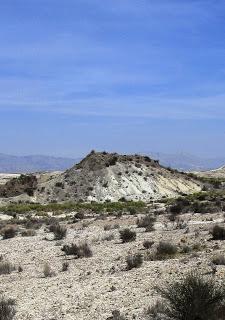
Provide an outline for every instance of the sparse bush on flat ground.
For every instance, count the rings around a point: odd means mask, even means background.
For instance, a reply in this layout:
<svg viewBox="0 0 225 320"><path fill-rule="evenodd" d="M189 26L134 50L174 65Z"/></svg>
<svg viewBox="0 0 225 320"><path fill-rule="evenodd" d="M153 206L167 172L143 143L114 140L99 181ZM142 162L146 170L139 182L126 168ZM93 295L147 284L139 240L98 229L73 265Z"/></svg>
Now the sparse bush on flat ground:
<svg viewBox="0 0 225 320"><path fill-rule="evenodd" d="M62 267L62 272L63 272L67 271L69 267L69 263L67 262L63 262Z"/></svg>
<svg viewBox="0 0 225 320"><path fill-rule="evenodd" d="M152 320L169 320L167 319L169 318L165 319L165 316L163 314L166 308L165 309L165 304L161 301L156 301L156 303L152 305L148 308L146 313L147 315L147 319Z"/></svg>
<svg viewBox="0 0 225 320"><path fill-rule="evenodd" d="M130 228L126 228L124 229L119 231L120 235L120 239L121 239L123 243L128 242L135 241L136 239L136 232L129 229Z"/></svg>
<svg viewBox="0 0 225 320"><path fill-rule="evenodd" d="M126 320L126 318L121 314L119 310L113 310L112 312L112 316L111 316L105 320Z"/></svg>
<svg viewBox="0 0 225 320"><path fill-rule="evenodd" d="M12 320L14 317L16 313L15 305L15 301L11 299L6 299L3 297L1 297L0 300L0 320Z"/></svg>
<svg viewBox="0 0 225 320"><path fill-rule="evenodd" d="M221 254L217 255L212 258L212 263L216 265L225 265L225 256Z"/></svg>
<svg viewBox="0 0 225 320"><path fill-rule="evenodd" d="M104 227L104 231L110 231L108 230L118 229L120 227L119 224L105 224Z"/></svg>
<svg viewBox="0 0 225 320"><path fill-rule="evenodd" d="M127 266L127 270L131 270L131 269L140 267L141 266L143 262L143 258L141 254L133 254L135 255L131 255L127 256L126 260Z"/></svg>
<svg viewBox="0 0 225 320"><path fill-rule="evenodd" d="M50 265L47 263L45 263L44 266L43 270L44 276L45 277L52 277L54 274L52 270L51 269Z"/></svg>
<svg viewBox="0 0 225 320"><path fill-rule="evenodd" d="M111 233L107 235L105 235L102 239L102 240L109 241L113 240L114 239L114 235L115 234Z"/></svg>
<svg viewBox="0 0 225 320"><path fill-rule="evenodd" d="M143 243L143 245L145 249L149 249L153 246L154 242L155 241L145 240Z"/></svg>
<svg viewBox="0 0 225 320"><path fill-rule="evenodd" d="M225 290L224 285L218 285L212 278L204 278L198 274L190 273L179 281L170 284L164 288L158 288L158 291L163 299L163 310L158 310L158 312L165 316L165 319L178 320L224 320L224 312Z"/></svg>
<svg viewBox="0 0 225 320"><path fill-rule="evenodd" d="M153 261L154 260L159 260L170 259L174 257L177 253L178 251L178 247L175 245L174 244L162 241L161 241L156 248L156 251L153 253L148 255L148 259Z"/></svg>
<svg viewBox="0 0 225 320"><path fill-rule="evenodd" d="M78 244L64 245L62 249L62 251L64 251L66 255L73 255L78 258L89 257L91 257L93 254L91 249L87 243L86 242L84 243Z"/></svg>
<svg viewBox="0 0 225 320"><path fill-rule="evenodd" d="M24 237L28 237L35 236L36 235L36 231L33 229L26 229L28 230L24 230L21 232L21 236Z"/></svg>
<svg viewBox="0 0 225 320"><path fill-rule="evenodd" d="M1 231L1 233L3 237L3 239L9 239L15 237L17 233L17 228L14 226L8 226L4 227Z"/></svg>
<svg viewBox="0 0 225 320"><path fill-rule="evenodd" d="M67 229L63 226L62 226L58 223L52 225L49 227L49 231L50 229L52 233L53 231L54 237L55 240L60 240L64 238L65 238L65 237L67 233Z"/></svg>
<svg viewBox="0 0 225 320"><path fill-rule="evenodd" d="M214 241L215 240L225 240L225 228L218 225L215 225L211 231L211 233Z"/></svg>
<svg viewBox="0 0 225 320"><path fill-rule="evenodd" d="M160 255L174 255L176 254L178 249L177 248L175 245L167 242L162 241L158 244L157 249L157 254Z"/></svg>
<svg viewBox="0 0 225 320"><path fill-rule="evenodd" d="M1 261L0 264L0 275L5 274L10 274L11 272L15 270L15 268L10 262L6 261Z"/></svg>
<svg viewBox="0 0 225 320"><path fill-rule="evenodd" d="M145 228L145 231L148 232L154 231L154 224L156 220L155 217L149 214L150 215L147 215L141 218L137 219L137 226L141 228Z"/></svg>

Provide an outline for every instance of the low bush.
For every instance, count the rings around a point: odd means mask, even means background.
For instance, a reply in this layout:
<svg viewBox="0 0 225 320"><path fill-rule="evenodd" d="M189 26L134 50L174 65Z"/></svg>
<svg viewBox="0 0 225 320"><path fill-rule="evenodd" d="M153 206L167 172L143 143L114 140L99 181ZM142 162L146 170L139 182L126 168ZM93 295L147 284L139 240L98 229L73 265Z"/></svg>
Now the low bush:
<svg viewBox="0 0 225 320"><path fill-rule="evenodd" d="M143 262L143 258L141 254L133 254L135 255L131 255L127 256L126 260L127 266L127 270L130 270L134 268L139 268L142 264Z"/></svg>
<svg viewBox="0 0 225 320"><path fill-rule="evenodd" d="M106 224L105 226L104 224L104 231L110 231L108 230L118 229L120 227L119 224L112 224L114 225L110 224Z"/></svg>
<svg viewBox="0 0 225 320"><path fill-rule="evenodd" d="M211 231L210 233L211 233L213 240L225 240L225 228L218 225L215 225Z"/></svg>
<svg viewBox="0 0 225 320"><path fill-rule="evenodd" d="M63 226L62 226L58 223L50 225L49 229L54 235L54 239L56 240L60 240L64 238L65 238L67 231L67 229Z"/></svg>
<svg viewBox="0 0 225 320"><path fill-rule="evenodd" d="M145 228L146 233L147 232L154 231L154 224L156 220L155 217L149 214L150 215L147 215L141 218L137 219L137 226L141 228Z"/></svg>
<svg viewBox="0 0 225 320"><path fill-rule="evenodd" d="M1 297L0 300L0 320L12 320L14 317L16 313L15 304L15 300L11 299L6 299L5 297Z"/></svg>
<svg viewBox="0 0 225 320"><path fill-rule="evenodd" d="M6 261L1 261L0 264L0 275L6 274L10 274L11 272L15 270L15 268L10 262Z"/></svg>
<svg viewBox="0 0 225 320"><path fill-rule="evenodd" d="M158 244L157 249L157 254L160 255L174 255L176 254L178 250L176 245L166 242L162 241Z"/></svg>
<svg viewBox="0 0 225 320"><path fill-rule="evenodd" d="M115 234L111 233L106 235L102 238L102 240L109 241L113 240L114 239L114 235Z"/></svg>
<svg viewBox="0 0 225 320"><path fill-rule="evenodd" d="M54 274L52 270L51 269L50 265L47 263L45 263L44 266L43 270L44 276L45 277L52 277Z"/></svg>
<svg viewBox="0 0 225 320"><path fill-rule="evenodd" d="M23 272L23 269L20 265L18 268L18 272L20 273Z"/></svg>
<svg viewBox="0 0 225 320"><path fill-rule="evenodd" d="M62 272L63 272L67 271L69 267L69 263L67 262L63 262L62 267Z"/></svg>
<svg viewBox="0 0 225 320"><path fill-rule="evenodd" d="M164 303L160 301L157 301L146 310L147 318L147 319L152 320L164 320L163 312L165 312L165 308Z"/></svg>
<svg viewBox="0 0 225 320"><path fill-rule="evenodd" d="M14 226L7 226L1 230L1 233L3 237L3 239L9 239L15 237L17 233L17 228Z"/></svg>
<svg viewBox="0 0 225 320"><path fill-rule="evenodd" d="M197 274L191 273L180 280L169 284L169 285L164 288L158 288L158 291L163 299L164 299L163 310L160 311L165 317L161 319L185 320L224 320L224 312L225 290L224 285L217 284L213 278L205 278Z"/></svg>
<svg viewBox="0 0 225 320"><path fill-rule="evenodd" d="M216 265L225 265L225 256L221 254L217 255L212 258L212 263Z"/></svg>
<svg viewBox="0 0 225 320"><path fill-rule="evenodd" d="M153 253L148 254L147 257L148 260L159 260L170 259L174 257L177 254L178 250L177 246L173 244L162 241L158 244L158 245L155 252Z"/></svg>
<svg viewBox="0 0 225 320"><path fill-rule="evenodd" d="M84 212L80 211L78 212L74 215L74 222L79 222L77 221L81 220L85 218L85 216Z"/></svg>
<svg viewBox="0 0 225 320"><path fill-rule="evenodd" d="M154 241L145 240L143 243L143 245L145 249L149 249L153 246L154 242Z"/></svg>
<svg viewBox="0 0 225 320"><path fill-rule="evenodd" d="M121 314L119 310L113 310L112 312L112 316L111 316L108 318L106 319L111 320L126 320L126 318Z"/></svg>
<svg viewBox="0 0 225 320"><path fill-rule="evenodd" d="M28 237L35 236L36 235L36 231L33 229L26 229L28 230L24 230L21 232L21 236L24 237Z"/></svg>
<svg viewBox="0 0 225 320"><path fill-rule="evenodd" d="M124 229L119 231L120 235L120 239L121 239L123 243L128 242L135 241L136 239L136 232L131 230L128 228Z"/></svg>
<svg viewBox="0 0 225 320"><path fill-rule="evenodd" d="M91 257L93 254L91 249L87 243L86 242L84 243L78 244L64 245L62 249L63 253L64 251L66 255L73 255L78 258L89 257Z"/></svg>

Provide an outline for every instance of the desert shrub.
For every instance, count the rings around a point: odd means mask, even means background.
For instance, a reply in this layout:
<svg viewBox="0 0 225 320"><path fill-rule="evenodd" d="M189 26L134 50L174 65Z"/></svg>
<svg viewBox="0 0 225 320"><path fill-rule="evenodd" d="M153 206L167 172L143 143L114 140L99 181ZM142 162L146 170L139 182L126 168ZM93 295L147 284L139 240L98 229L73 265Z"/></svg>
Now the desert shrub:
<svg viewBox="0 0 225 320"><path fill-rule="evenodd" d="M23 270L23 269L19 264L18 271L20 274Z"/></svg>
<svg viewBox="0 0 225 320"><path fill-rule="evenodd" d="M163 320L166 318L163 315L164 310L165 312L165 307L163 303L160 301L156 301L154 304L149 307L148 308L146 311L147 319L152 320Z"/></svg>
<svg viewBox="0 0 225 320"><path fill-rule="evenodd" d="M174 205L173 205L169 208L169 212L173 215L177 215L181 213L183 208L183 206L179 203Z"/></svg>
<svg viewBox="0 0 225 320"><path fill-rule="evenodd" d="M181 249L181 253L182 253L186 254L191 252L192 250L192 248L190 246L186 245L184 245Z"/></svg>
<svg viewBox="0 0 225 320"><path fill-rule="evenodd" d="M184 229L188 227L187 221L186 223L182 218L181 220L178 216L175 220L175 224L174 225L175 229Z"/></svg>
<svg viewBox="0 0 225 320"><path fill-rule="evenodd" d="M212 263L216 265L225 265L225 256L221 254L217 255L212 258Z"/></svg>
<svg viewBox="0 0 225 320"><path fill-rule="evenodd" d="M129 207L131 208L128 208L129 213L132 215L138 214L137 213L137 209L133 207Z"/></svg>
<svg viewBox="0 0 225 320"><path fill-rule="evenodd" d="M111 230L111 225L110 224L106 224L105 226L104 224L104 231L108 231Z"/></svg>
<svg viewBox="0 0 225 320"><path fill-rule="evenodd" d="M55 187L60 188L64 188L64 184L61 182L56 182Z"/></svg>
<svg viewBox="0 0 225 320"><path fill-rule="evenodd" d="M196 242L198 243L194 243L192 247L192 250L197 251L201 251L202 247L200 243Z"/></svg>
<svg viewBox="0 0 225 320"><path fill-rule="evenodd" d="M173 244L166 242L162 241L158 244L157 248L157 252L160 256L161 254L164 255L173 255L177 253L177 247Z"/></svg>
<svg viewBox="0 0 225 320"><path fill-rule="evenodd" d="M65 238L67 231L67 229L63 226L62 226L59 224L54 224L49 227L49 231L50 229L52 233L53 231L54 237L55 240L60 240L64 238Z"/></svg>
<svg viewBox="0 0 225 320"><path fill-rule="evenodd" d="M150 254L149 257L150 260L160 260L169 259L173 257L178 251L178 250L177 246L171 243L166 243L168 242L161 241L158 245L154 254Z"/></svg>
<svg viewBox="0 0 225 320"><path fill-rule="evenodd" d="M62 267L62 272L63 272L67 271L69 267L69 263L67 262L63 262Z"/></svg>
<svg viewBox="0 0 225 320"><path fill-rule="evenodd" d="M15 270L15 268L10 262L6 261L1 261L0 264L0 275L5 274L10 274L11 272Z"/></svg>
<svg viewBox="0 0 225 320"><path fill-rule="evenodd" d="M85 216L84 212L80 211L78 212L74 215L73 222L75 223L79 221L80 220L84 219L85 217Z"/></svg>
<svg viewBox="0 0 225 320"><path fill-rule="evenodd" d="M143 258L141 254L133 254L135 255L131 255L127 256L126 261L127 266L127 270L130 270L134 268L137 268L141 266L143 262Z"/></svg>
<svg viewBox="0 0 225 320"><path fill-rule="evenodd" d="M1 233L3 237L3 239L9 239L15 237L17 233L17 228L14 226L7 226L1 230Z"/></svg>
<svg viewBox="0 0 225 320"><path fill-rule="evenodd" d="M146 233L147 232L154 231L154 224L156 220L153 216L149 214L150 215L147 215L139 219L137 219L137 226L143 228L145 228Z"/></svg>
<svg viewBox="0 0 225 320"><path fill-rule="evenodd" d="M126 320L126 318L122 315L121 314L119 310L113 310L112 312L112 316L106 319L115 320Z"/></svg>
<svg viewBox="0 0 225 320"><path fill-rule="evenodd" d="M109 159L108 164L107 162L106 166L112 166L116 164L118 160L118 157L117 156L113 156L113 157Z"/></svg>
<svg viewBox="0 0 225 320"><path fill-rule="evenodd" d="M84 243L78 244L64 245L62 249L62 251L64 251L66 255L73 255L78 258L89 257L91 257L93 254L91 249L87 243L86 242Z"/></svg>
<svg viewBox="0 0 225 320"><path fill-rule="evenodd" d="M104 236L102 239L106 241L110 241L114 239L114 234L112 233L109 234Z"/></svg>
<svg viewBox="0 0 225 320"><path fill-rule="evenodd" d="M222 317L220 317L221 311L221 307L224 311L224 307L225 291L224 286L216 284L215 280L208 278L204 278L197 274L193 273L189 274L179 281L170 284L164 288L159 288L158 290L161 295L165 300L164 309L162 312L166 317L166 319L181 320L220 320L224 319L224 313L222 313Z"/></svg>
<svg viewBox="0 0 225 320"><path fill-rule="evenodd" d="M135 241L136 239L136 232L129 229L130 228L126 228L124 229L119 231L120 235L120 239L121 239L123 243L128 242Z"/></svg>
<svg viewBox="0 0 225 320"><path fill-rule="evenodd" d="M143 243L144 248L146 249L150 249L154 243L154 241L147 240L146 239Z"/></svg>
<svg viewBox="0 0 225 320"><path fill-rule="evenodd" d="M36 231L32 229L26 229L28 230L23 230L21 233L22 237L26 237L35 236L36 235Z"/></svg>
<svg viewBox="0 0 225 320"><path fill-rule="evenodd" d="M40 229L44 221L38 218L32 217L28 219L27 220L24 225L27 229L36 229L34 230Z"/></svg>
<svg viewBox="0 0 225 320"><path fill-rule="evenodd" d="M0 300L0 320L12 320L14 317L16 313L15 304L15 300L9 299L7 299L3 297L1 297Z"/></svg>
<svg viewBox="0 0 225 320"><path fill-rule="evenodd" d="M53 271L51 269L50 265L46 262L44 265L43 271L44 275L44 277L50 277L54 275Z"/></svg>
<svg viewBox="0 0 225 320"><path fill-rule="evenodd" d="M218 225L215 225L211 231L211 233L214 241L215 240L225 240L225 228Z"/></svg>
<svg viewBox="0 0 225 320"><path fill-rule="evenodd" d="M112 224L107 224L105 225L104 226L104 231L110 231L108 230L118 229L120 227L119 224L115 224L111 225Z"/></svg>

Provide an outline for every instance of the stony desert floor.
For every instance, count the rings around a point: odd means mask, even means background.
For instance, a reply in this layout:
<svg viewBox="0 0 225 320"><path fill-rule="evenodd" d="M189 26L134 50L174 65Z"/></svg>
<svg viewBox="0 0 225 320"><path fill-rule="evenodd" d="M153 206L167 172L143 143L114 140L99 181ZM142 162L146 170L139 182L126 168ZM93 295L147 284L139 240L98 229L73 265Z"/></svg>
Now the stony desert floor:
<svg viewBox="0 0 225 320"><path fill-rule="evenodd" d="M223 224L224 220L223 212L216 214L191 214L181 215L186 227L181 228L175 223L169 222L165 215L158 216L154 232L145 232L144 228L137 228L136 222L137 216L108 217L102 220L93 218L73 224L66 222L60 222L68 227L67 237L62 240L53 240L53 234L46 231L46 226L42 226L35 236L23 237L20 234L10 239L0 240L0 252L3 260L11 262L17 268L10 274L0 276L0 290L5 296L16 300L17 309L16 320L86 320L109 319L113 310L119 310L126 319L147 319L146 310L157 298L155 286L165 284L178 278L190 270L196 269L203 274L211 274L219 280L225 277L225 266L217 266L215 271L212 267L212 258L217 254L225 252L225 241L210 241L209 229L217 223ZM161 240L178 245L180 252L183 246L193 246L193 251L186 253L180 253L173 257L158 261L152 261L149 257ZM76 259L71 256L65 256L61 249L63 244L87 241L93 252L93 257ZM126 265L126 256L135 253L142 253L144 261L141 267L127 270ZM136 240L128 243L122 243L119 237L119 230L126 227L135 230L137 234ZM45 263L49 265L53 274L49 277L44 276L43 270ZM144 239L154 241L153 247L147 251L143 246ZM62 265L66 260L70 264L67 271L62 272ZM103 226L110 225L114 227L115 223L117 228L105 231ZM22 272L18 272L18 266L22 266Z"/></svg>

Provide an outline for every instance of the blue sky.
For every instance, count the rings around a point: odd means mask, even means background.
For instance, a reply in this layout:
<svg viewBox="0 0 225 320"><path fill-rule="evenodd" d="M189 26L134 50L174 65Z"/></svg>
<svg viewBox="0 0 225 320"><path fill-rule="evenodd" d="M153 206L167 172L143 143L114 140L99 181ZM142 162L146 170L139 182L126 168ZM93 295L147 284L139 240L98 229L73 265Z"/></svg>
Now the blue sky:
<svg viewBox="0 0 225 320"><path fill-rule="evenodd" d="M138 152L144 150L170 152L186 152L207 156L225 156L225 74L225 2L218 0L105 0L1 0L0 8L0 152L15 154L48 154L64 156L80 156L92 149L126 152Z"/></svg>

